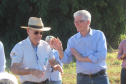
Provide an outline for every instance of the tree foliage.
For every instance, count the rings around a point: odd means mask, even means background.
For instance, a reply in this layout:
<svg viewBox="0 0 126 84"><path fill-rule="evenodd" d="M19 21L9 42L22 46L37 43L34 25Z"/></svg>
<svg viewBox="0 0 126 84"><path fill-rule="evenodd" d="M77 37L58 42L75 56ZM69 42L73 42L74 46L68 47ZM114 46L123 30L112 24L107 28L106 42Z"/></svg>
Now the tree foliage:
<svg viewBox="0 0 126 84"><path fill-rule="evenodd" d="M27 26L29 17L33 16L37 17L41 17L45 26L49 26L52 28L51 31L45 33L44 37L43 35L43 39L44 39L46 35L53 35L60 38L64 46L64 50L66 47L66 45L68 38L76 33L76 29L73 23L74 18L73 17L74 12L78 11L79 10L87 10L91 13L92 17L91 28L100 30L104 32L106 36L107 40L108 43L113 47L117 47L118 45L120 34L124 33L125 31L125 10L126 10L125 6L126 0L80 0L1 0L0 3L0 26L1 24L0 33L0 39L3 43L5 47L5 52L6 52L8 56L10 52L16 43L26 38L27 36L26 30L25 29L21 29L20 26ZM114 45L112 44L116 44L116 46Z"/></svg>

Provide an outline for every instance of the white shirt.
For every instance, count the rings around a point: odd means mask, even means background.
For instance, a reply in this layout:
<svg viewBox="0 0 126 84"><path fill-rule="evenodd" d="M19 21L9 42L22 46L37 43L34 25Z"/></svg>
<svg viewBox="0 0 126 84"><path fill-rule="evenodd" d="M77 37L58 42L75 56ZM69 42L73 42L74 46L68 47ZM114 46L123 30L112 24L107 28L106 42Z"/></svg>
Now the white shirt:
<svg viewBox="0 0 126 84"><path fill-rule="evenodd" d="M36 69L37 64L37 60L36 53L29 38L28 36L28 38L22 41L15 45L15 46L12 50L10 55L12 59L12 64L15 63L21 63L21 67L26 68L32 68ZM20 81L21 82L27 81L36 82L40 82L45 80L49 77L51 72L50 72L49 68L49 64L48 60L51 60L53 57L53 53L49 45L45 41L41 40L40 41L38 45L37 52L37 53L39 61L39 64L38 64L40 68L40 70L45 71L45 76L43 78L39 79L36 77L30 74L26 75L19 75Z"/></svg>
<svg viewBox="0 0 126 84"><path fill-rule="evenodd" d="M3 79L8 79L14 82L14 84L18 84L17 78L13 75L6 72L2 72L1 74L0 72L0 80Z"/></svg>
<svg viewBox="0 0 126 84"><path fill-rule="evenodd" d="M0 73L3 72L4 72L5 68L6 59L5 58L4 47L1 41L0 42Z"/></svg>
<svg viewBox="0 0 126 84"><path fill-rule="evenodd" d="M57 81L62 80L61 73L58 71L54 71L51 73L50 80L53 81ZM59 62L62 67L63 67L63 63L61 61L59 57L58 51L54 49L53 48L53 53L55 57L55 59Z"/></svg>

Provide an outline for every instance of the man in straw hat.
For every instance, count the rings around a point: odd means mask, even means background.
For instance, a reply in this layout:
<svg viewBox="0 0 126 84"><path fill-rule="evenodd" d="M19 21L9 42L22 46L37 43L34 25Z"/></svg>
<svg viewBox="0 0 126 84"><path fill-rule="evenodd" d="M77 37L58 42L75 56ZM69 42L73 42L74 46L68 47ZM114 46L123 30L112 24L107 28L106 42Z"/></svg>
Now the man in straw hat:
<svg viewBox="0 0 126 84"><path fill-rule="evenodd" d="M12 59L12 63L11 70L13 74L15 74L19 75L20 82L23 84L48 84L48 79L50 75L51 71L49 67L49 66L53 67L54 70L58 70L59 72L63 73L62 68L54 58L52 51L50 47L46 41L41 40L42 34L43 36L43 31L48 31L52 28L48 27L44 27L43 23L42 22L41 18L33 17L31 17L29 18L28 27L22 26L20 27L27 29L27 31L28 37L24 40L16 44L14 48L12 50L10 54L10 55Z"/></svg>

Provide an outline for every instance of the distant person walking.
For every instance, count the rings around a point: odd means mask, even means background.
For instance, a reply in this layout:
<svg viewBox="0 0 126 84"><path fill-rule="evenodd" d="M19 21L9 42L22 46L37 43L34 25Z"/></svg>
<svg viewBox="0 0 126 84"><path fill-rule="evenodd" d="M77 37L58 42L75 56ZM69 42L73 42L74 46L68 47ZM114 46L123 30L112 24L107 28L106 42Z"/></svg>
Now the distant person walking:
<svg viewBox="0 0 126 84"><path fill-rule="evenodd" d="M121 41L118 48L119 48L117 58L118 60L122 60L122 64L121 67L122 65L121 74L121 84L126 84L126 39L122 41Z"/></svg>
<svg viewBox="0 0 126 84"><path fill-rule="evenodd" d="M1 74L0 72L0 84L18 84L17 78L12 74L6 72L2 72Z"/></svg>

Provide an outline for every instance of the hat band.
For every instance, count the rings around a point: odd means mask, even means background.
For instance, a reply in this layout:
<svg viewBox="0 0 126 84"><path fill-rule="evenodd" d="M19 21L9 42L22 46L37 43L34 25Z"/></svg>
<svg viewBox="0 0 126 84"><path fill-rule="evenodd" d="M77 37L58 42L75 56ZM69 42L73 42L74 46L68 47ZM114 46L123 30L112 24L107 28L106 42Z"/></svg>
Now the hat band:
<svg viewBox="0 0 126 84"><path fill-rule="evenodd" d="M40 29L44 27L42 26L40 26L28 25L28 27L29 27Z"/></svg>

